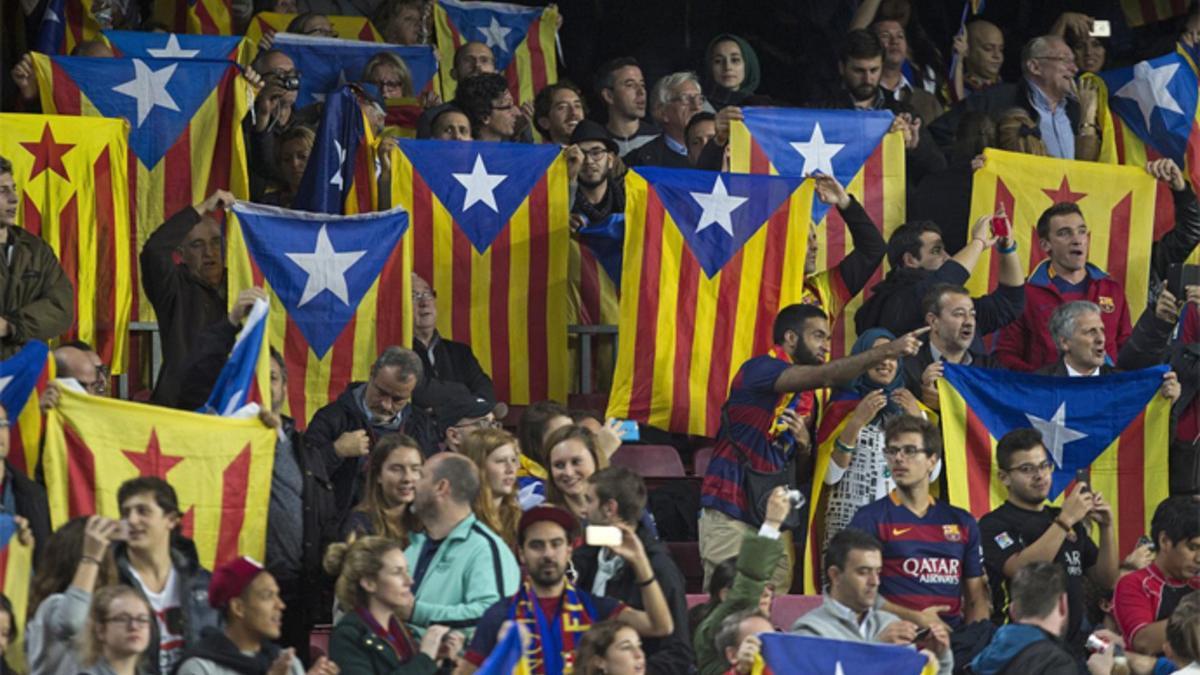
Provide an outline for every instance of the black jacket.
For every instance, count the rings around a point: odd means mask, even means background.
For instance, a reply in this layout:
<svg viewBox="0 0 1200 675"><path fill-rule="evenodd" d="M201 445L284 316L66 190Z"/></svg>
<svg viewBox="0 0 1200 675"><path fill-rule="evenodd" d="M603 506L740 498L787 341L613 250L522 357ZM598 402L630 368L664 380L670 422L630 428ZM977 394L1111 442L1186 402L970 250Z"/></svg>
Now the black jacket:
<svg viewBox="0 0 1200 675"><path fill-rule="evenodd" d="M1149 306L1153 308L1159 293L1165 285L1170 265L1185 262L1200 242L1200 205L1190 186L1178 192L1172 192L1175 212L1175 226L1153 244L1151 251Z"/></svg>
<svg viewBox="0 0 1200 675"><path fill-rule="evenodd" d="M175 572L178 576L182 614L181 618L185 647L198 643L203 630L210 627L214 628L219 625L219 613L208 604L208 590L212 574L200 566L194 542L176 534L172 539L170 552ZM125 543L116 543L113 549L119 583L143 592L133 575ZM160 636L157 622L153 622L150 644L144 656L147 671L159 674L159 654Z"/></svg>
<svg viewBox="0 0 1200 675"><path fill-rule="evenodd" d="M207 326L196 335L191 348L186 356L174 406L186 410L197 410L206 403L232 350L239 328L231 324L227 318L223 318Z"/></svg>
<svg viewBox="0 0 1200 675"><path fill-rule="evenodd" d="M897 268L890 271L883 281L876 285L872 295L855 314L856 330L860 334L873 327L884 327L897 336L922 327L924 323L923 297L933 286L940 283L964 285L971 275L962 265L950 259L937 270L932 272L918 268ZM976 334L978 339L998 330L1019 317L1023 310L1025 299L1024 285L1013 287L999 284L994 292L974 300L976 313Z"/></svg>
<svg viewBox="0 0 1200 675"><path fill-rule="evenodd" d="M684 675L694 672L694 655L688 628L687 607L684 578L664 544L647 532L645 525L639 524L637 530L657 579L671 610L674 626L673 635L663 638L645 640L647 672L655 674ZM604 596L621 601L636 609L644 609L640 589L631 566L627 564L607 583ZM591 546L585 546L575 550L572 561L578 574L577 587L590 593L596 575L600 548Z"/></svg>
<svg viewBox="0 0 1200 675"><path fill-rule="evenodd" d="M180 211L159 227L148 239L140 255L143 288L157 315L163 355L162 367L153 395L153 402L163 405L175 405L188 353L204 328L213 324L227 315L225 281L218 287L197 278L183 264L174 262L174 252L190 231L202 219L195 209L189 206Z"/></svg>
<svg viewBox="0 0 1200 675"><path fill-rule="evenodd" d="M5 479L11 478L11 488L13 492L15 514L28 520L35 541L34 560L37 561L52 532L47 495L45 489L18 470L9 462L4 460Z"/></svg>
<svg viewBox="0 0 1200 675"><path fill-rule="evenodd" d="M687 155L681 155L667 146L665 132L654 139L625 155L622 159L627 166L654 166L670 168L681 168L688 169L692 168Z"/></svg>
<svg viewBox="0 0 1200 675"><path fill-rule="evenodd" d="M961 118L968 111L982 112L997 121L1009 111L1015 108L1025 110L1036 124L1041 117L1030 100L1030 91L1028 82L1023 77L1018 83L1001 83L971 95L958 103L927 127L934 140L939 146L946 148L953 144ZM1066 111L1073 133L1078 134L1081 120L1081 107L1076 99L1068 97L1066 101Z"/></svg>
<svg viewBox="0 0 1200 675"><path fill-rule="evenodd" d="M414 336L413 349L420 357L423 368L422 378L413 395L414 402L423 408L436 408L451 399L469 397L480 397L495 404L496 398L492 380L482 368L469 345L445 339L435 333L432 350L432 361L430 357L430 348Z"/></svg>
<svg viewBox="0 0 1200 675"><path fill-rule="evenodd" d="M920 401L922 397L922 377L925 370L934 360L930 343L927 336L916 355L903 358L901 367L904 378L905 387ZM974 342L968 350L971 356L970 367L994 368L1000 367L996 362L993 356L978 348Z"/></svg>
<svg viewBox="0 0 1200 675"><path fill-rule="evenodd" d="M198 643L187 648L184 653L183 659L173 672L177 672L188 659L195 658L210 661L224 668L246 675L266 675L275 659L280 655L280 648L269 642L263 643L260 651L253 656L246 656L219 628L211 627L204 630Z"/></svg>
<svg viewBox="0 0 1200 675"><path fill-rule="evenodd" d="M367 458L345 460L337 455L333 444L345 432L359 430L367 431L372 446L387 430L372 426L357 401L356 391L366 383L351 383L339 397L316 412L304 435L304 446L309 458L324 465L325 472L333 486L338 522L362 497L363 464ZM438 438L432 418L414 404L405 407L406 420L399 430L417 441L426 457L438 452Z"/></svg>
<svg viewBox="0 0 1200 675"><path fill-rule="evenodd" d="M942 231L943 242L947 251L959 251L969 242L970 206L974 172L970 165L971 157L950 162L946 169L926 176L910 194L907 217L909 222L928 220L937 224Z"/></svg>

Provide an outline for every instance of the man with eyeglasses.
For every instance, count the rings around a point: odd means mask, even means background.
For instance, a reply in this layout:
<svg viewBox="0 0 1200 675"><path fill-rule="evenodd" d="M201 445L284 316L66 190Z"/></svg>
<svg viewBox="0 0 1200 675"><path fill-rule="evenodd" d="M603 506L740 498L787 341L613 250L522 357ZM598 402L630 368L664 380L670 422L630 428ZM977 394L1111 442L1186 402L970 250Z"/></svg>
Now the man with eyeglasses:
<svg viewBox="0 0 1200 675"><path fill-rule="evenodd" d="M613 167L617 156L618 146L600 124L586 119L579 122L571 136L570 143L579 150L582 158L576 179L577 186L571 207L572 223L575 229L590 223L601 223L615 214L623 213L625 208L624 181L613 175Z"/></svg>
<svg viewBox="0 0 1200 675"><path fill-rule="evenodd" d="M907 415L894 418L886 427L883 453L896 488L887 496L859 509L848 526L874 535L882 542L883 570L880 581L880 594L886 599L882 608L922 628L940 627L949 632L989 618L989 605L978 522L967 511L933 499L929 491L931 477L941 458L940 435L937 427L924 419Z"/></svg>
<svg viewBox="0 0 1200 675"><path fill-rule="evenodd" d="M460 80L457 90L455 102L467 115L470 120L474 139L478 141L514 141L527 122L522 111L515 103L504 76L493 72L480 74Z"/></svg>
<svg viewBox="0 0 1200 675"><path fill-rule="evenodd" d="M453 452L460 452L461 443L466 435L474 430L496 428L500 426L493 412L493 406L488 400L476 397L456 399L438 409L438 424L446 450Z"/></svg>
<svg viewBox="0 0 1200 675"><path fill-rule="evenodd" d="M996 455L999 477L1008 492L1005 503L980 519L985 566L992 583L994 620L1002 622L1008 611L1009 585L1020 569L1031 562L1053 562L1064 567L1067 576L1068 619L1064 637L1069 648L1078 655L1083 654L1084 629L1084 595L1083 578L1085 574L1101 591L1111 591L1119 577L1119 561L1111 507L1100 493L1092 491L1086 483L1076 483L1065 497L1061 508L1047 505L1054 465L1037 429L1019 428L1006 433L997 444ZM1099 528L1099 546L1090 538L1092 524Z"/></svg>
<svg viewBox="0 0 1200 675"><path fill-rule="evenodd" d="M628 166L659 166L671 168L692 168L688 158L686 139L686 129L691 117L703 109L706 101L696 74L689 71L681 71L664 76L656 82L650 95L651 115L663 130L661 135L627 154L623 159Z"/></svg>

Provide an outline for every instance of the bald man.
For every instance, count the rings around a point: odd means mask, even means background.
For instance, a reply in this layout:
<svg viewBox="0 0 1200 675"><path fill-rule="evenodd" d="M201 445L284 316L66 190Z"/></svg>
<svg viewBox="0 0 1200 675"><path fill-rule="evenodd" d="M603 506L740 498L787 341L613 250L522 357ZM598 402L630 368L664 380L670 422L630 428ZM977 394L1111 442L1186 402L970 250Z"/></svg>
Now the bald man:
<svg viewBox="0 0 1200 675"><path fill-rule="evenodd" d="M994 24L985 20L976 20L967 25L968 50L964 62L964 88L967 94L987 88L1000 82L1000 73L1004 60L1004 37L1002 31Z"/></svg>
<svg viewBox="0 0 1200 675"><path fill-rule="evenodd" d="M108 386L108 372L99 354L85 343L77 342L63 345L53 351L56 364L56 378L73 378L89 393L102 396L107 394Z"/></svg>
<svg viewBox="0 0 1200 675"><path fill-rule="evenodd" d="M480 74L496 72L494 55L490 47L481 42L467 42L459 48L455 54L451 74L454 79L460 82L469 77Z"/></svg>

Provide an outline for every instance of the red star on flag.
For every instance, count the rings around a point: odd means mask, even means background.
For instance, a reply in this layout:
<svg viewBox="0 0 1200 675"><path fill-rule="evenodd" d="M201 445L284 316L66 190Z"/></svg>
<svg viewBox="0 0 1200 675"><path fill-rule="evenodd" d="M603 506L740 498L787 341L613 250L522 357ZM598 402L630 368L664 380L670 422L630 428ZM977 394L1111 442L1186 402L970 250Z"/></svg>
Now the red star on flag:
<svg viewBox="0 0 1200 675"><path fill-rule="evenodd" d="M76 146L69 144L60 144L55 142L49 122L44 127L40 141L36 143L22 141L21 145L36 158L28 180L32 180L49 168L57 173L63 178L69 181L70 179L62 159L65 154Z"/></svg>
<svg viewBox="0 0 1200 675"><path fill-rule="evenodd" d="M1073 192L1069 185L1068 179L1064 174L1060 186L1056 189L1044 189L1042 190L1050 199L1053 204L1068 202L1069 203L1076 203L1088 194L1077 192Z"/></svg>
<svg viewBox="0 0 1200 675"><path fill-rule="evenodd" d="M156 434L156 430L152 429L147 447L144 452L138 452L123 450L123 454L137 467L140 476L154 476L165 480L167 474L174 466L183 461L185 457L164 455L161 450Z"/></svg>

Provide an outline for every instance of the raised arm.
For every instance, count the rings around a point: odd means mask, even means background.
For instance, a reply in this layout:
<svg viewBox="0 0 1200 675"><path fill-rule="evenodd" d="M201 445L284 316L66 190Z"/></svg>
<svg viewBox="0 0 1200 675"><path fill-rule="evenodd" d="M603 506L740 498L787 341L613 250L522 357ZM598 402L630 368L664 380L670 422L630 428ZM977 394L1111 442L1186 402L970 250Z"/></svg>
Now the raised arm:
<svg viewBox="0 0 1200 675"><path fill-rule="evenodd" d="M858 355L850 356L817 366L801 365L793 365L778 376L773 389L778 393L797 392L830 387L851 380L885 359L915 355L921 346L920 337L931 329L927 326L906 334L892 341L866 351Z"/></svg>

